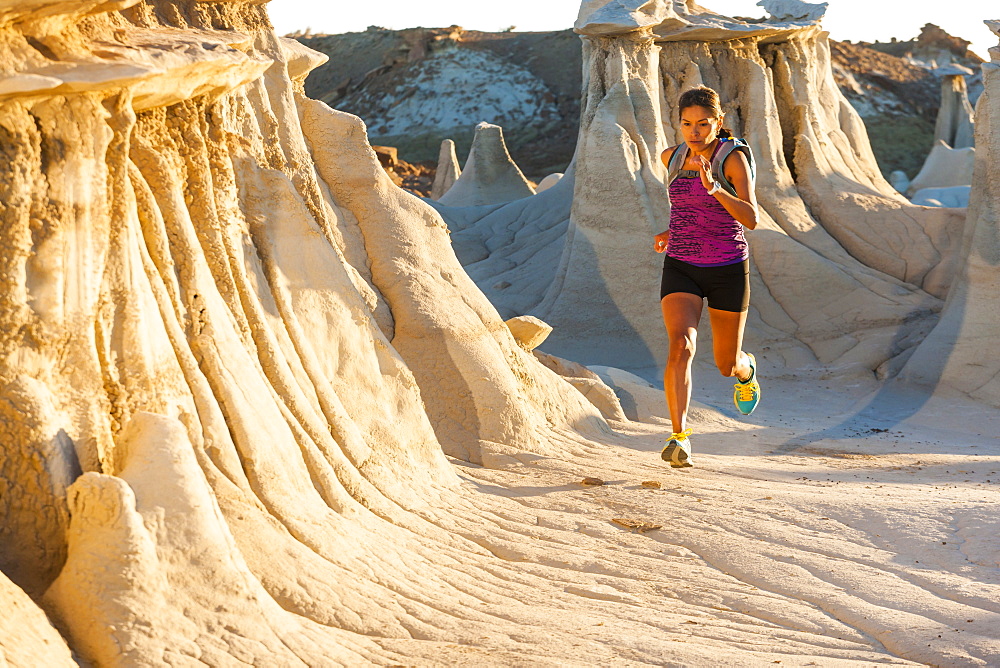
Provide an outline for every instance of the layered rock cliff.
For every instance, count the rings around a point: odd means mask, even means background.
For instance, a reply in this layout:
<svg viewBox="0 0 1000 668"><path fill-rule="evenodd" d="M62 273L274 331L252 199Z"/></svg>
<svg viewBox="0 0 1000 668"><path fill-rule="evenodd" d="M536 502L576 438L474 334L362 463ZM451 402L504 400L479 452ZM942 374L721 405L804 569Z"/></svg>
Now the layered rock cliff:
<svg viewBox="0 0 1000 668"><path fill-rule="evenodd" d="M443 615L440 596L490 599L488 575L456 572L450 585L422 565L487 553L427 503L454 494L458 483L444 456L493 465L526 453L554 454L567 445L555 432L608 437L610 430L585 397L522 349L455 259L446 226L430 207L391 184L367 142L361 120L303 97L303 80L324 57L272 33L262 4L240 2L41 3L2 8L0 127L2 133L0 266L0 388L5 455L0 464L0 569L48 612L75 653L99 665L138 665L155 660L266 665L360 664L390 655L366 637L462 637L461 619L490 617L470 603L465 613ZM37 608L0 642L9 657L33 634L51 644L53 636ZM4 601L23 608L21 598L4 579Z"/></svg>

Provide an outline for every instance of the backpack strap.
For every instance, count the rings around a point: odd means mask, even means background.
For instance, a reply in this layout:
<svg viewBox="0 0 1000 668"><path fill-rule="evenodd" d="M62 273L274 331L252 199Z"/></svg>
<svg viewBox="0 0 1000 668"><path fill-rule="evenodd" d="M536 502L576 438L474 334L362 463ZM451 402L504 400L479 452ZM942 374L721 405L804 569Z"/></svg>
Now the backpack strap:
<svg viewBox="0 0 1000 668"><path fill-rule="evenodd" d="M688 156L689 149L686 144L682 142L673 150L667 163L667 171L666 184L668 187L676 179L678 174L681 170Z"/></svg>
<svg viewBox="0 0 1000 668"><path fill-rule="evenodd" d="M734 187L725 176L723 166L726 159L733 151L737 150L743 153L746 158L750 171L751 180L755 180L755 164L750 146L742 139L733 137L721 141L718 149L712 159L712 173L714 180L718 181L725 190L734 196L738 196Z"/></svg>

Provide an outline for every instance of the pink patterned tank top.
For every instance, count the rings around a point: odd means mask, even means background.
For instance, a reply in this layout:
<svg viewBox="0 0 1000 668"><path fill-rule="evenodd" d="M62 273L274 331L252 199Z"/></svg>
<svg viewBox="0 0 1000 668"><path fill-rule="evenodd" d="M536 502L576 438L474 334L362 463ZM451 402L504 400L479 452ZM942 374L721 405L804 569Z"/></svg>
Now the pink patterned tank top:
<svg viewBox="0 0 1000 668"><path fill-rule="evenodd" d="M742 225L731 216L713 195L708 194L697 171L691 170L681 170L676 179L668 186L671 205L668 246L666 252L668 256L695 266L710 267L739 263L748 258L747 246Z"/></svg>

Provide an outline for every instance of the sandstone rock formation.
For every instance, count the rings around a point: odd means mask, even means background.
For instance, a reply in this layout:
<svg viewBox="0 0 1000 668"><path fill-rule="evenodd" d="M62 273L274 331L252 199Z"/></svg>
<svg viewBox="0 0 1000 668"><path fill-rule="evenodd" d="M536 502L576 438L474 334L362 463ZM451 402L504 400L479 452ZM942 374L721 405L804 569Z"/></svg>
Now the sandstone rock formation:
<svg viewBox="0 0 1000 668"><path fill-rule="evenodd" d="M924 188L916 192L911 199L912 204L924 206L968 207L971 190L971 186L952 186L943 188Z"/></svg>
<svg viewBox="0 0 1000 668"><path fill-rule="evenodd" d="M976 150L972 147L960 148L953 148L939 140L935 144L920 171L911 181L908 190L911 195L924 188L939 188L965 185L969 185L972 181Z"/></svg>
<svg viewBox="0 0 1000 668"><path fill-rule="evenodd" d="M42 666L57 668L78 666L69 647L36 604L4 575L0 572L0 605L5 613L0 616L0 661L2 665L16 668Z"/></svg>
<svg viewBox="0 0 1000 668"><path fill-rule="evenodd" d="M943 392L956 390L1000 408L1000 362L994 352L996 332L1000 330L1000 312L998 282L1000 275L1000 186L997 163L1000 158L1000 46L989 49L993 61L983 65L985 89L977 107L975 168L961 253L962 261L938 324L914 353L900 375L900 381L921 384ZM1000 21L987 21L992 31L1000 37Z"/></svg>
<svg viewBox="0 0 1000 668"><path fill-rule="evenodd" d="M606 419L624 422L628 420L615 390L608 386L597 373L580 364L551 355L536 350L534 354L541 363L564 378L594 405Z"/></svg>
<svg viewBox="0 0 1000 668"><path fill-rule="evenodd" d="M673 24L683 24L671 5L661 1L650 2L642 0L583 0L574 28L578 33L588 35L604 35L627 34L641 29L657 27L667 21Z"/></svg>
<svg viewBox="0 0 1000 668"><path fill-rule="evenodd" d="M541 192L550 188L560 181L564 174L560 172L556 172L545 176L539 183L535 193Z"/></svg>
<svg viewBox="0 0 1000 668"><path fill-rule="evenodd" d="M483 122L478 125L465 167L454 183L438 200L443 205L461 207L503 203L533 195L535 191L510 157L504 142L502 127Z"/></svg>
<svg viewBox="0 0 1000 668"><path fill-rule="evenodd" d="M603 383L612 389L627 419L638 420L649 415L662 415L666 416L668 412L663 397L663 392L648 381L636 375L615 367L610 367L595 365L589 368L592 372L596 373Z"/></svg>
<svg viewBox="0 0 1000 668"><path fill-rule="evenodd" d="M470 145L476 122L487 121L505 126L505 141L523 172L535 180L554 171L564 172L572 157L579 127L582 54L580 37L571 30L544 32L480 32L453 26L447 28L390 30L373 26L362 32L296 37L307 46L330 56L330 61L314 70L306 81L306 94L362 118L372 127L379 125L384 111L381 100L412 88L410 73L417 64L415 58L432 59L445 50L486 50L515 66L493 72L490 87L517 89L525 68L546 88L544 96L556 106L557 114L533 114L537 100L519 96L519 121L492 117L477 108L475 95L454 86L450 71L428 67L429 77L419 84L457 110L461 125L420 133L386 137L372 136L372 141L397 146L408 161L437 162L442 139L455 139L463 158ZM935 27L940 36L913 52L894 50L898 57L874 49L899 47L900 43L866 45L829 40L835 81L866 123L873 150L885 175L899 168L914 177L931 148L941 91L941 79L933 74L929 64L913 59L934 45L935 56L953 38ZM953 53L955 61L978 72L981 61L969 52L966 57ZM981 76L967 76L970 101L981 91Z"/></svg>
<svg viewBox="0 0 1000 668"><path fill-rule="evenodd" d="M431 199L438 200L451 188L461 175L461 170L456 153L454 141L447 139L442 142L438 162L431 194Z"/></svg>
<svg viewBox="0 0 1000 668"><path fill-rule="evenodd" d="M763 221L749 240L755 260L751 340L767 340L773 364L839 363L874 370L913 345L931 327L952 277L963 212L910 206L879 174L862 122L833 82L827 38L812 20L776 21L748 24L680 1L665 9L667 19L653 27L645 22L659 10L613 2L584 4L578 26L584 34L585 86L580 138L574 163L557 186L525 201L477 210L438 208L451 227L460 260L505 318L532 313L555 327L542 349L581 362L631 368L654 367L664 354L665 342L656 295L661 258L651 251L649 238L667 224L669 205L662 183L661 150L680 141L673 103L684 89L703 82L720 90L732 129L749 140L759 163L757 189Z"/></svg>
<svg viewBox="0 0 1000 668"><path fill-rule="evenodd" d="M969 101L964 69L952 66L952 72L942 76L941 91L941 101L935 127L935 141L942 141L952 148L959 149L974 146L974 111Z"/></svg>
<svg viewBox="0 0 1000 668"><path fill-rule="evenodd" d="M774 20L816 22L824 17L828 3L820 3L816 4L804 2L800 0L760 0L757 5L763 7Z"/></svg>
<svg viewBox="0 0 1000 668"><path fill-rule="evenodd" d="M552 331L552 327L537 318L530 316L521 316L519 317L510 319L505 322L515 339L521 347L528 351L532 351L540 345L548 336Z"/></svg>
<svg viewBox="0 0 1000 668"><path fill-rule="evenodd" d="M899 170L895 170L890 174L889 181L893 188L899 193L904 194L909 188L910 181L905 172Z"/></svg>

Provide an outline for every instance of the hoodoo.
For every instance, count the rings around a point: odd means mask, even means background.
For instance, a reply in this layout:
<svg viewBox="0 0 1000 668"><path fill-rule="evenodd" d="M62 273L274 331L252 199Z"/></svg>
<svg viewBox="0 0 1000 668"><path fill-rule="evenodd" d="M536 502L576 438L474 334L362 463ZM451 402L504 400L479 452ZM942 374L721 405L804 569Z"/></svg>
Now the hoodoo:
<svg viewBox="0 0 1000 668"><path fill-rule="evenodd" d="M976 157L966 226L960 255L962 259L939 322L911 357L899 379L904 382L914 382L944 392L957 390L1000 408L1000 365L992 351L1000 324L1000 192L996 162L1000 157L1000 46L989 49L993 62L983 64L984 91L977 104L975 133ZM986 21L995 34L1000 35L1000 21Z"/></svg>
<svg viewBox="0 0 1000 668"><path fill-rule="evenodd" d="M584 2L576 26L583 39L585 80L580 136L572 166L556 188L530 199L477 211L438 208L453 230L459 255L469 273L505 317L533 314L555 327L543 349L585 363L641 368L654 367L666 351L656 294L661 257L652 252L652 235L666 227L669 214L659 153L680 141L674 104L683 90L702 83L720 90L730 128L749 142L757 159L757 196L761 206L761 226L748 236L755 267L749 338L769 341L769 365L840 364L888 374L934 322L955 270L964 211L911 205L881 177L861 120L834 83L827 35L819 27L823 6L797 2L764 3L773 18L754 24L718 15L692 2L654 3Z"/></svg>

